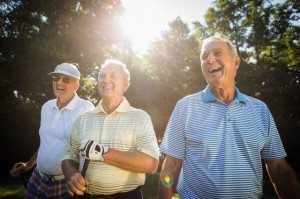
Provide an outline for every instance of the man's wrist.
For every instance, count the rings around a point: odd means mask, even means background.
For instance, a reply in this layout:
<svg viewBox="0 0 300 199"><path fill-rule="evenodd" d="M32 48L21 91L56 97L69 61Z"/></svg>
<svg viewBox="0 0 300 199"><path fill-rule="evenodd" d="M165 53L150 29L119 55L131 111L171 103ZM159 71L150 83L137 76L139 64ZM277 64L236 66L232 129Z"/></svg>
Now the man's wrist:
<svg viewBox="0 0 300 199"><path fill-rule="evenodd" d="M106 146L102 146L103 151L102 152L101 158L101 162L104 162L104 158L103 155L107 153L109 151L110 147Z"/></svg>
<svg viewBox="0 0 300 199"><path fill-rule="evenodd" d="M108 146L103 146L103 153L101 154L104 154L108 152L109 148Z"/></svg>

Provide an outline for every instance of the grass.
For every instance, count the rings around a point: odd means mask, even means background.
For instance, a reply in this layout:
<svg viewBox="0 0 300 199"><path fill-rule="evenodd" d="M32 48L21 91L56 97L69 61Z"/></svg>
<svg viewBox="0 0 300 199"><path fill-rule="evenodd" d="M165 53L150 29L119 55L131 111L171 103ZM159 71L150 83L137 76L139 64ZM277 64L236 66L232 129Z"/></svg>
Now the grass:
<svg viewBox="0 0 300 199"><path fill-rule="evenodd" d="M1 185L0 190L0 198L3 199L22 199L24 198L24 194L25 190L23 185L22 184L18 185L5 185L7 186Z"/></svg>
<svg viewBox="0 0 300 199"><path fill-rule="evenodd" d="M19 179L14 179L13 181L9 180L8 180L6 184L5 182L1 182L0 187L0 198L3 199L23 199L24 197L25 188L24 187L21 180ZM154 175L147 175L146 178L146 182L144 186L143 185L142 190L144 197L144 199L156 199L157 194L157 190L159 178L159 177L158 173ZM264 194L262 198L263 199L277 199L277 197L271 184L270 181L264 181ZM179 198L177 194L173 195L173 199L179 199Z"/></svg>

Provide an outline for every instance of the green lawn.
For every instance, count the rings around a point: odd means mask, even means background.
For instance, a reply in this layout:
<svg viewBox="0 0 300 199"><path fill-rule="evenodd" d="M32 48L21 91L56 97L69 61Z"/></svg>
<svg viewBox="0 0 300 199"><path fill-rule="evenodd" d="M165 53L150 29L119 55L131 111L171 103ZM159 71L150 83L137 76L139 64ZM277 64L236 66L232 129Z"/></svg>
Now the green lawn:
<svg viewBox="0 0 300 199"><path fill-rule="evenodd" d="M0 198L3 199L23 199L24 197L24 192L25 190L21 180L16 179L13 183L9 182L6 184L2 182L0 185ZM159 176L158 174L154 175L147 175L146 183L145 184L142 189L142 191L144 195L144 199L156 199ZM270 181L265 181L264 184L264 195L261 199L277 199L277 197L271 184ZM176 195L174 195L173 199L179 199L179 198L176 193Z"/></svg>
<svg viewBox="0 0 300 199"><path fill-rule="evenodd" d="M1 185L0 190L0 198L3 199L23 199L24 197L24 192L25 190L23 185L21 184L19 185Z"/></svg>

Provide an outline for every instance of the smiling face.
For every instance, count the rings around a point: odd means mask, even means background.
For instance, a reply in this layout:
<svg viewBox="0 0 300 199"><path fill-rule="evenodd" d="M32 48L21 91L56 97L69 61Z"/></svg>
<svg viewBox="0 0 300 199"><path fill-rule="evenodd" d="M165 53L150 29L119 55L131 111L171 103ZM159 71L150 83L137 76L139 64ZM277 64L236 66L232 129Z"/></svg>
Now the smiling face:
<svg viewBox="0 0 300 199"><path fill-rule="evenodd" d="M123 94L124 94L129 85L129 81L124 77L122 73L122 69L118 66L114 65L108 65L100 70L99 76L98 79L98 85L97 85L99 93L104 100L108 100L117 102L121 102L123 98Z"/></svg>
<svg viewBox="0 0 300 199"><path fill-rule="evenodd" d="M67 75L59 74L55 74L52 76L53 84L53 88L54 94L58 99L58 101L60 101L68 103L74 96L80 85L78 80L75 78Z"/></svg>
<svg viewBox="0 0 300 199"><path fill-rule="evenodd" d="M240 59L238 56L234 56L230 50L228 44L221 40L211 40L206 42L202 48L202 51L200 56L201 62L201 67L203 75L207 82L210 88L225 87L234 87L235 83L235 77L240 63Z"/></svg>

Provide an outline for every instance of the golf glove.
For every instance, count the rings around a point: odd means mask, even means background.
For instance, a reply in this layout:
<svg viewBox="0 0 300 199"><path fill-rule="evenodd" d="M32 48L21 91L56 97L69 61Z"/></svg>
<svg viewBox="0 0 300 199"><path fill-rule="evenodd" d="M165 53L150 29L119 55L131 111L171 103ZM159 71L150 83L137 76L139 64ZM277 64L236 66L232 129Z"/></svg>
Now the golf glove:
<svg viewBox="0 0 300 199"><path fill-rule="evenodd" d="M107 152L108 152L109 148L110 147L104 146L92 140L88 140L81 151L82 156L85 156L86 159L94 160L103 162L104 160L103 156L102 155Z"/></svg>

